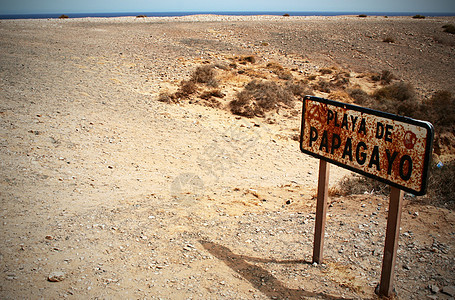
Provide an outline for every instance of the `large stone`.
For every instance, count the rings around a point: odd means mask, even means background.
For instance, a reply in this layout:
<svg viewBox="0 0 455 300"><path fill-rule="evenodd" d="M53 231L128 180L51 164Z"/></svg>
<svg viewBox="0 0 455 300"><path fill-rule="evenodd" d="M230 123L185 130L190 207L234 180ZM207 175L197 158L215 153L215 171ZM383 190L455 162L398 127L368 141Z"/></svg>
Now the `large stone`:
<svg viewBox="0 0 455 300"><path fill-rule="evenodd" d="M64 280L65 278L65 273L60 271L56 271L49 274L51 275L48 276L48 280L52 282L59 282Z"/></svg>

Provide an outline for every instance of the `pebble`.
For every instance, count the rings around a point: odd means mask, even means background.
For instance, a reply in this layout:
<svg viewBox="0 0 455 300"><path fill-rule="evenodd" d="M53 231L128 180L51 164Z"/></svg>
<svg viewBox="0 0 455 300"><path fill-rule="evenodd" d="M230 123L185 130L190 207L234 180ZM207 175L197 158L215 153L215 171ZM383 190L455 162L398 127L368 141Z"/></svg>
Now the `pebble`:
<svg viewBox="0 0 455 300"><path fill-rule="evenodd" d="M60 271L56 271L49 274L48 279L50 282L59 282L64 280L65 278L65 273Z"/></svg>

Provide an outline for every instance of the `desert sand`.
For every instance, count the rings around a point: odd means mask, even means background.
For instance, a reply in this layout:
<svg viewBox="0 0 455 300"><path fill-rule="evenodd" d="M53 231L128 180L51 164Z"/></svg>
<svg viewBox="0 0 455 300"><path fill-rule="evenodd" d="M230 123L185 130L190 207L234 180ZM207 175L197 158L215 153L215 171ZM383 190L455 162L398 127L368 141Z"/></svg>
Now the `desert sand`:
<svg viewBox="0 0 455 300"><path fill-rule="evenodd" d="M203 15L174 18L103 18L0 21L0 233L0 298L5 299L140 299L372 299L380 278L388 202L387 197L369 194L330 198L323 264L312 264L312 253L318 161L300 152L298 140L291 138L299 133L301 110L298 103L294 111L280 111L272 116L274 121L234 116L225 108L214 108L185 101L170 104L157 101L161 91L174 91L181 80L187 79L197 66L205 64L228 64L235 56L256 55L258 66L274 61L291 70L296 77L315 73L322 68L344 70L358 75L389 70L400 79L413 84L423 99L438 90L455 91L455 36L442 32L441 25L455 22L454 18L367 17L343 16L336 17L220 16ZM408 196L404 204L394 287L400 299L448 299L455 296L454 255L455 215L452 210L424 204ZM237 80L235 86L221 86L227 102L248 82ZM332 187L351 172L332 166L330 181ZM374 88L375 83L359 81L367 90ZM393 37L394 43L382 42L387 37Z"/></svg>

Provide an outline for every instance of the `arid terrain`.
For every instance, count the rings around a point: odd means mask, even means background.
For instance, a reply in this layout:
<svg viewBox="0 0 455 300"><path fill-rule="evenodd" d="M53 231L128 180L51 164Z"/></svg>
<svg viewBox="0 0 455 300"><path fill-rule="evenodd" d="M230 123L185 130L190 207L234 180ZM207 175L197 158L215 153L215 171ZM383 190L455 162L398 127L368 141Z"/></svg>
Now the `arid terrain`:
<svg viewBox="0 0 455 300"><path fill-rule="evenodd" d="M318 168L318 160L300 152L298 139L302 104L297 99L295 107L269 112L266 118L233 115L228 108L229 101L253 78L269 79L281 83L283 74L303 82L313 75L327 80L344 73L351 83L369 93L382 85L370 77L388 69L396 80L411 83L422 100L441 90L455 92L455 35L444 32L441 26L455 22L455 18L367 17L190 16L175 18L141 18L21 20L0 20L0 299L377 299L374 290L380 279L388 203L389 198L366 191L359 195L339 196L335 192L329 201L323 264L312 264L312 254ZM454 211L408 195L404 203L394 287L399 299L453 299L455 295L455 216ZM214 105L192 97L162 103L159 95L177 93L182 80L189 80L196 67L215 64L222 98ZM335 191L341 179L353 174L332 165L329 185ZM346 93L331 93L314 90L316 95L350 101Z"/></svg>

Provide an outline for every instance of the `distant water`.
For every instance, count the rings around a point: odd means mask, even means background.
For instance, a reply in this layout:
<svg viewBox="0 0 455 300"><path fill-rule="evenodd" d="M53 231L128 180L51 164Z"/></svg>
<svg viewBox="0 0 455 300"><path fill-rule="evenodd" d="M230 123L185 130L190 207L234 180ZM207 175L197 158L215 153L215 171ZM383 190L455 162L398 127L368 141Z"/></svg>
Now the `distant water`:
<svg viewBox="0 0 455 300"><path fill-rule="evenodd" d="M57 18L63 14L67 15L70 18L104 17L106 18L111 17L133 16L144 15L148 17L178 17L183 16L205 14L228 15L238 16L267 15L276 15L281 16L287 13L291 16L328 16L351 15L365 14L371 16L413 16L417 13L409 13L397 12L393 13L389 12L370 12L366 13L360 12L283 12L272 12L268 11L266 12L257 11L253 12L138 12L104 13L77 13L41 14L6 14L0 15L0 19L42 19ZM426 16L455 16L455 13L419 13Z"/></svg>

